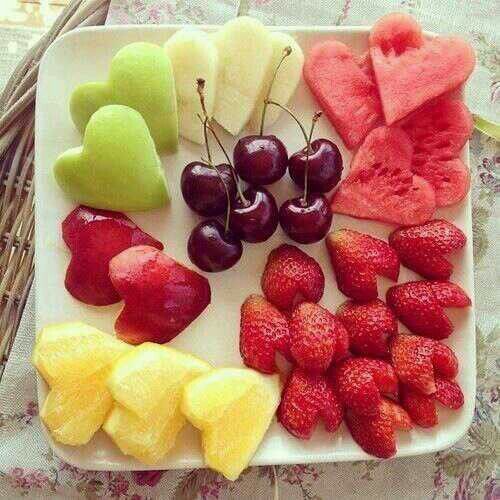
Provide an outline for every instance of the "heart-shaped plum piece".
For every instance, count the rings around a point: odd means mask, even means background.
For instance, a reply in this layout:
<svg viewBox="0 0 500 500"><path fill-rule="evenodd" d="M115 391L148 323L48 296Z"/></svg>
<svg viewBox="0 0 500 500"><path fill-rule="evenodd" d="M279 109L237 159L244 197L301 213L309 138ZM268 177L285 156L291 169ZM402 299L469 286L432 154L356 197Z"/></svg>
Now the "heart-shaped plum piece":
<svg viewBox="0 0 500 500"><path fill-rule="evenodd" d="M360 218L369 219L400 225L410 225L422 223L430 219L435 211L435 195L432 186L424 179L412 174L411 167L413 149L410 139L404 131L394 127L378 127L371 132L353 158L349 174L332 197L332 211Z"/></svg>
<svg viewBox="0 0 500 500"><path fill-rule="evenodd" d="M474 68L475 60L473 49L465 40L455 37L436 37L428 39L424 37L420 26L411 16L401 13L392 13L383 17L373 26L369 41L371 58L386 121L389 125L403 118L426 102L458 87L464 83Z"/></svg>
<svg viewBox="0 0 500 500"><path fill-rule="evenodd" d="M178 125L176 95L173 71L170 60L166 53L161 47L148 43L138 42L127 45L117 52L111 62L108 82L91 82L80 85L73 92L70 102L70 108L72 119L82 135L92 115L102 106L113 104L119 104L131 107L140 113L146 122L157 147L158 151L175 150L178 142Z"/></svg>
<svg viewBox="0 0 500 500"><path fill-rule="evenodd" d="M194 271L189 269L152 246L134 246L120 253L110 261L109 273L113 286L126 303L115 323L115 330L121 339L132 344L147 342L165 343L174 338L202 313L211 301L211 292L208 280Z"/></svg>
<svg viewBox="0 0 500 500"><path fill-rule="evenodd" d="M132 211L147 210L160 207L166 204L169 199L168 189L161 162L156 152L153 140L141 115L132 108L119 105L109 105L101 108L93 114L85 130L83 146L68 150L59 156L54 165L54 173L56 180L63 191L77 202L94 208L121 211Z"/></svg>
<svg viewBox="0 0 500 500"><path fill-rule="evenodd" d="M79 206L70 213L62 223L62 236L72 255L66 274L65 285L69 293L78 300L87 304L101 306L112 304L121 300L113 286L109 277L109 262L116 255L128 248L138 245L148 245L163 250L163 244L141 230L135 223L122 213L95 209L83 206Z"/></svg>
<svg viewBox="0 0 500 500"><path fill-rule="evenodd" d="M369 59L366 55L358 59L347 46L337 41L331 40L316 45L312 48L306 58L303 71L304 78L311 91L345 144L347 148L353 149L360 145L367 134L374 128L383 123L381 106L377 88L374 82Z"/></svg>

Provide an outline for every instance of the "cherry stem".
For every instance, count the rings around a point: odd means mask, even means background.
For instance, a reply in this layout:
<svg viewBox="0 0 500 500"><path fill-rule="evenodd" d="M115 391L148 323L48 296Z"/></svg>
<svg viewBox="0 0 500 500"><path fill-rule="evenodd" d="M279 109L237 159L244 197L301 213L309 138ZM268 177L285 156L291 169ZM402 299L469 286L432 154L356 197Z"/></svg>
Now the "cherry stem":
<svg viewBox="0 0 500 500"><path fill-rule="evenodd" d="M197 84L197 90L200 100L200 102L204 117L204 121L198 114L198 118L201 120L203 127L203 132L206 150L208 162L209 166L213 166L213 163L210 150L208 139L207 125L209 118L206 110L204 94L205 80L201 78L196 80Z"/></svg>
<svg viewBox="0 0 500 500"><path fill-rule="evenodd" d="M292 53L292 49L290 46L286 46L283 50L282 56L274 71L271 81L267 90L267 93L265 98L261 116L260 131L259 135L263 136L263 133L267 108L268 103L272 89L274 83L280 68L285 59Z"/></svg>
<svg viewBox="0 0 500 500"><path fill-rule="evenodd" d="M307 205L308 185L309 163L310 154L311 150L311 142L315 126L323 112L319 111L313 115L312 122L308 138L307 137L306 152L306 161L304 177L304 191L302 199L302 203L305 207Z"/></svg>
<svg viewBox="0 0 500 500"><path fill-rule="evenodd" d="M270 100L266 99L266 103L274 105L287 112L295 121L298 125L301 130L305 141L307 145L308 143L308 135L303 125L302 124L292 111L287 107L275 101Z"/></svg>

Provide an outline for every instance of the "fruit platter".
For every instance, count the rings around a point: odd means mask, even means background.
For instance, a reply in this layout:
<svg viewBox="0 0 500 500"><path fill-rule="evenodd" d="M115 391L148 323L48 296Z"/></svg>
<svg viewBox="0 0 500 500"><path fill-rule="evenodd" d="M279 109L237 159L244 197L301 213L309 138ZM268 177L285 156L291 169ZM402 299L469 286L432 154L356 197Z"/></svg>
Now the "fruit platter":
<svg viewBox="0 0 500 500"><path fill-rule="evenodd" d="M474 67L474 52L463 39L425 33L410 16L390 13L371 27L266 27L251 17L240 17L222 26L139 26L88 28L66 34L52 45L41 63L36 108L36 321L38 334L33 348L43 429L55 453L68 463L90 470L131 470L210 467L234 481L248 465L365 460L430 453L453 445L469 428L475 405L475 349L472 242L468 140L472 131L472 118L463 100L463 87Z"/></svg>

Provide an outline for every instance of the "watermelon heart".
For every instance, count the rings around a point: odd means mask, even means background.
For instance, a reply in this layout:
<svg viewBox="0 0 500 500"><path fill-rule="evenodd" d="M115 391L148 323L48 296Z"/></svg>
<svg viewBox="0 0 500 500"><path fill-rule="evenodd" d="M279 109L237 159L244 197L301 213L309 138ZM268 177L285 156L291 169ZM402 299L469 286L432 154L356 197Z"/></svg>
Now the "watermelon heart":
<svg viewBox="0 0 500 500"><path fill-rule="evenodd" d="M469 170L459 158L460 152L472 133L473 127L472 117L465 104L456 98L451 97L447 94L428 103L403 120L401 126L412 140L414 148L414 154L412 162L412 172L424 178L433 186L436 196L436 203L438 207L451 205L461 200L468 193L470 182Z"/></svg>
<svg viewBox="0 0 500 500"><path fill-rule="evenodd" d="M169 199L167 186L161 162L156 152L154 143L144 120L138 112L129 107L118 105L109 105L101 108L93 114L86 128L82 146L68 150L59 156L54 165L54 174L57 182L63 191L78 203L96 208L120 211L133 211L153 209L165 205Z"/></svg>
<svg viewBox="0 0 500 500"><path fill-rule="evenodd" d="M474 68L475 58L472 47L465 41L456 37L437 37L430 39L425 39L417 22L407 14L394 13L383 17L372 28L369 41L371 58L381 100L386 123L391 124L403 118L426 102L461 85L468 77Z"/></svg>
<svg viewBox="0 0 500 500"><path fill-rule="evenodd" d="M408 135L397 127L379 127L370 132L352 160L349 175L342 182L333 196L331 204L333 212L366 219L371 219L401 225L410 225L422 223L430 219L435 209L435 196L432 186L424 179L411 173L411 167L413 148Z"/></svg>
<svg viewBox="0 0 500 500"><path fill-rule="evenodd" d="M345 144L347 148L353 149L360 145L367 134L375 127L382 124L382 112L377 89L374 82L369 57L356 58L347 46L337 41L329 41L313 46L306 59L303 70L304 78L311 91Z"/></svg>
<svg viewBox="0 0 500 500"><path fill-rule="evenodd" d="M176 96L173 71L170 60L162 48L150 43L137 42L127 45L117 52L112 61L108 82L91 82L80 85L74 91L70 100L70 110L73 121L82 134L93 113L103 106L113 104L119 104L131 107L141 113L147 124L151 134L159 151L168 150L172 151L176 149L178 141L178 129Z"/></svg>

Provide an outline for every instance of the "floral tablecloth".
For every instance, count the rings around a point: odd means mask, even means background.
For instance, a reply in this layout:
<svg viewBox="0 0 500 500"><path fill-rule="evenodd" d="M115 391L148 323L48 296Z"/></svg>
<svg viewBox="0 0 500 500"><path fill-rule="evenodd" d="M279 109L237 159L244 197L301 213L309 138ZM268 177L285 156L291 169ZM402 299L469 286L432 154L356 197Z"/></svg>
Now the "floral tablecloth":
<svg viewBox="0 0 500 500"><path fill-rule="evenodd" d="M473 180L473 207L477 328L478 381L474 422L466 436L455 447L436 454L388 461L308 465L250 468L234 484L209 470L130 473L89 472L77 469L64 463L52 454L41 433L36 400L35 375L29 361L34 335L34 301L30 296L22 323L0 385L0 498L123 498L137 500L153 498L172 499L272 499L277 493L281 499L450 499L500 499L497 458L500 454L498 365L500 358L500 294L499 252L500 214L498 203L500 188L500 150L496 142L476 132L471 142L471 165ZM411 12L429 31L461 33L471 40L477 52L479 66L468 89L469 103L473 112L500 122L500 3L495 0L249 0L185 0L113 0L108 21L112 23L156 23L169 22L222 23L238 13L254 15L268 24L296 25L301 24L343 25L370 24L382 14L395 10Z"/></svg>

